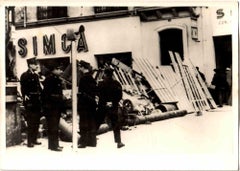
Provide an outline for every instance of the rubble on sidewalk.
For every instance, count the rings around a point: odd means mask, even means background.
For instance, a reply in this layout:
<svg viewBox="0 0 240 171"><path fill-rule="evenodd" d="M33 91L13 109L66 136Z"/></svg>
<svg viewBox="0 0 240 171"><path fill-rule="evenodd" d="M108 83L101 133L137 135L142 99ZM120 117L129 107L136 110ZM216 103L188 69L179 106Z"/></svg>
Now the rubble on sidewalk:
<svg viewBox="0 0 240 171"><path fill-rule="evenodd" d="M121 116L121 120L123 128L133 126L140 124L147 124L152 122L175 117L180 117L193 112L200 112L202 111L216 108L216 105L207 89L194 66L191 63L187 65L185 60L184 63L178 53L169 52L172 62L172 66L155 66L146 59L140 58L135 58L133 62L134 64L134 69L128 66L114 57L110 63L106 63L104 67L97 70L94 75L95 80L98 82L102 80L103 75L105 68L112 68L114 77L122 85L123 91L123 97L120 103L120 108L119 113ZM66 116L61 118L59 128L60 128L61 136L60 136L63 141L72 141L72 125L71 110ZM109 131L111 129L107 123L103 123L98 131L99 134ZM68 68L68 72L64 72L64 77L69 76L69 72L72 68ZM67 105L71 108L70 104ZM68 94L72 94L69 91ZM71 99L67 102L71 101Z"/></svg>

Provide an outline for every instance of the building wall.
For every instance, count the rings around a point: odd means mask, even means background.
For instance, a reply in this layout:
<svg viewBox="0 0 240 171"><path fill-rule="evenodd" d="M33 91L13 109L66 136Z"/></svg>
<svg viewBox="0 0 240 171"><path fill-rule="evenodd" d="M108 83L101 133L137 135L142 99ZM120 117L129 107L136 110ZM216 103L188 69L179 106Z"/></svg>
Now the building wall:
<svg viewBox="0 0 240 171"><path fill-rule="evenodd" d="M77 32L81 24L85 27L85 36L89 51L77 53L76 47L73 47L73 56L77 59L83 59L91 63L96 67L96 61L93 55L100 54L127 52L132 52L133 58L141 57L149 59L153 64L160 64L160 58L161 60L159 45L159 39L158 32L164 29L171 28L178 28L183 30L183 37L184 57L189 57L194 65L199 67L202 72L206 75L207 81L210 84L213 74L213 70L215 67L215 57L212 36L212 28L211 21L208 16L210 15L211 11L207 8L200 8L198 20L195 23L188 17L169 20L164 20L149 22L140 22L140 17L129 17L114 19L99 20L97 21L71 24L66 23L66 24L47 27L42 27L31 29L27 29L17 30L15 34L15 46L18 40L23 37L27 39L27 45L28 52L25 58L18 56L19 46L17 46L17 67L17 73L18 77L27 69L26 58L34 57L33 52L32 37L37 35L38 49L38 58L70 57L70 53L66 53L61 50L61 38L62 34L66 33L68 29L72 29ZM45 55L43 52L43 36L47 35L49 38L51 34L55 34L56 53L52 55ZM89 15L93 14L93 10L91 7L87 8L75 7L69 7L69 16ZM197 26L198 30L198 41L192 39L191 30L191 26ZM71 44L68 41L66 45Z"/></svg>
<svg viewBox="0 0 240 171"><path fill-rule="evenodd" d="M207 82L210 83L213 75L213 70L215 67L215 58L214 47L212 37L212 32L211 21L206 17L209 16L209 12L207 9L203 9L203 16L200 16L196 22L196 24L193 23L190 18L185 18L173 19L170 21L166 20L151 22L142 23L141 26L143 57L148 58L154 64L160 64L160 59L161 59L159 47L159 41L158 32L164 29L173 28L178 28L183 30L183 36L184 58L189 57L194 66L198 66L202 72L206 75ZM197 26L198 30L198 40L192 40L191 29L192 26Z"/></svg>
<svg viewBox="0 0 240 171"><path fill-rule="evenodd" d="M37 58L42 59L54 58L59 57L65 57L70 56L71 53L65 53L61 48L61 36L68 31L66 29L73 29L74 31L78 31L81 24L85 27L85 34L86 40L88 47L88 52L77 52L76 47L76 43L73 49L73 54L74 58L78 59L82 59L92 63L95 68L96 66L96 61L93 55L100 54L114 53L125 52L132 52L133 57L142 56L141 51L141 41L140 22L138 17L130 17L128 18L124 18L108 20L104 20L91 22L72 24L66 24L57 26L45 27L30 29L17 30L14 37L16 47L17 55L17 66L22 66L17 68L17 72L18 78L27 68L26 59L34 56L33 51L33 41L32 39L35 35L37 38L37 44L38 54ZM43 52L43 36L46 35L50 37L51 33L55 35L56 54L45 55ZM21 57L18 52L18 51L22 49L18 46L18 41L20 38L24 38L28 41L26 46L28 50L26 57ZM65 44L69 45L70 41Z"/></svg>
<svg viewBox="0 0 240 171"><path fill-rule="evenodd" d="M189 24L189 18L184 18L180 19L173 19L169 21L167 20L158 21L152 22L142 23L141 25L142 31L141 29L142 37L143 57L145 57L149 59L153 64L160 65L160 59L161 59L159 46L159 37L158 32L159 32L165 29L174 28L182 29L183 31L183 36L185 39L183 43L185 47L185 51L186 55L188 54L187 43L187 39L186 41L187 35L187 28Z"/></svg>
<svg viewBox="0 0 240 171"><path fill-rule="evenodd" d="M191 47L195 48L192 50L190 55L192 59L192 63L196 66L199 66L200 70L201 71L205 74L207 82L209 85L211 83L214 73L213 69L217 68L216 67L215 54L212 33L212 26L213 28L212 22L210 18L211 14L211 9L202 7L200 10L200 15L198 19L199 35L199 42L191 42Z"/></svg>

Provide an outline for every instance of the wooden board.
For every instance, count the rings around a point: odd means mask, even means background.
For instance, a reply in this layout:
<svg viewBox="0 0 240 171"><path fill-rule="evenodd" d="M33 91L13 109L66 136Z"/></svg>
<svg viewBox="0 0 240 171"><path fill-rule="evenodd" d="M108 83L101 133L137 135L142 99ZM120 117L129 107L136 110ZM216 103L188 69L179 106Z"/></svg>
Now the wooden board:
<svg viewBox="0 0 240 171"><path fill-rule="evenodd" d="M204 94L202 86L200 85L198 80L197 79L196 74L192 72L189 68L189 66L183 64L183 62L181 59L180 55L178 53L170 54L173 55L175 58L177 62L176 62L179 69L180 74L183 79L183 80L185 87L186 93L187 91L189 101L191 102L195 110L198 111L209 110L210 108L210 106L207 99L205 94Z"/></svg>
<svg viewBox="0 0 240 171"><path fill-rule="evenodd" d="M169 89L165 80L160 76L158 74L156 70L150 62L146 59L140 58L138 58L134 60L134 61L140 72L143 73L144 76L149 83L151 87L152 91L154 91L158 97L162 104L163 103L177 103L178 101L174 94L172 90Z"/></svg>
<svg viewBox="0 0 240 171"><path fill-rule="evenodd" d="M203 92L207 99L207 101L211 109L213 109L217 108L217 106L215 102L208 89L206 84L203 80L196 68L192 63L190 59L188 59L189 65L190 65L189 70L192 74L196 75L196 78L199 84L203 91Z"/></svg>
<svg viewBox="0 0 240 171"><path fill-rule="evenodd" d="M186 94L182 81L182 79L178 74L174 72L173 68L170 66L160 66L162 67L158 67L158 70L164 78L167 81L170 88L175 94L178 100L177 107L181 110L187 110L188 113L194 112L195 111L192 105L189 101Z"/></svg>

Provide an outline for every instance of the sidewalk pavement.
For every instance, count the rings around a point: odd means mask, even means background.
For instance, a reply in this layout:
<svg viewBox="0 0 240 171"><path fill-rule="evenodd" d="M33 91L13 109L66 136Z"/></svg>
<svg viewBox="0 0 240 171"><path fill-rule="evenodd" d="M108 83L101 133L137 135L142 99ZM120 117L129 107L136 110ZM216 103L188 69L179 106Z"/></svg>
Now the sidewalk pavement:
<svg viewBox="0 0 240 171"><path fill-rule="evenodd" d="M231 106L225 106L222 108L218 108L210 111L204 112L202 116L196 116L196 113L186 115L183 117L173 118L155 122L149 125L144 124L131 127L131 130L121 131L122 139L126 146L122 148L118 149L114 141L112 131L97 136L97 147L90 147L73 151L71 142L66 142L60 141L60 145L65 147L62 152L57 152L48 150L47 145L47 138L39 139L43 144L32 148L28 148L25 141L23 144L7 148L4 159L4 168L16 168L19 170L48 170L52 169L57 170L68 170L72 169L83 170L88 169L92 170L133 169L147 170L152 169L162 170L183 169L193 170L194 168L199 170L206 169L232 169L236 167L237 125L237 114L234 114Z"/></svg>

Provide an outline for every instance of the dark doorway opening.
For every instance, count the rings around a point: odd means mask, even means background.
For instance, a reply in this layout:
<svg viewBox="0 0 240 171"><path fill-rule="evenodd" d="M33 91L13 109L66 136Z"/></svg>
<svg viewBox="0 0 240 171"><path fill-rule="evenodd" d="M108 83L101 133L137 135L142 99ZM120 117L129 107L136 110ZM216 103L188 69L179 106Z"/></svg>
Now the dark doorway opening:
<svg viewBox="0 0 240 171"><path fill-rule="evenodd" d="M103 68L105 64L106 62L106 64L110 64L112 60L112 58L115 58L122 62L130 67L132 67L132 53L130 52L124 52L120 53L116 53L102 54L95 55L97 61L98 67L99 68Z"/></svg>
<svg viewBox="0 0 240 171"><path fill-rule="evenodd" d="M168 50L169 51L178 52L183 60L183 45L182 30L180 29L167 29L160 32L159 33L160 47L161 61L161 65L170 65L171 63L171 61Z"/></svg>
<svg viewBox="0 0 240 171"><path fill-rule="evenodd" d="M219 68L224 69L228 67L230 68L232 65L232 37L231 35L227 35L225 36L221 36L213 37L214 43L215 52L216 64L216 68Z"/></svg>

